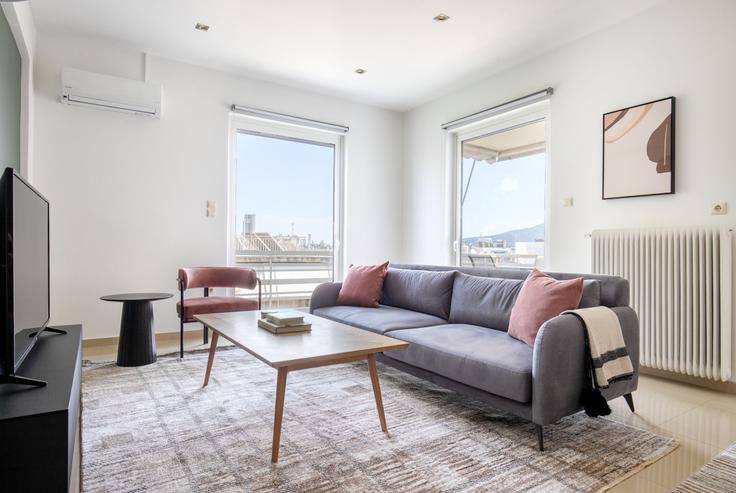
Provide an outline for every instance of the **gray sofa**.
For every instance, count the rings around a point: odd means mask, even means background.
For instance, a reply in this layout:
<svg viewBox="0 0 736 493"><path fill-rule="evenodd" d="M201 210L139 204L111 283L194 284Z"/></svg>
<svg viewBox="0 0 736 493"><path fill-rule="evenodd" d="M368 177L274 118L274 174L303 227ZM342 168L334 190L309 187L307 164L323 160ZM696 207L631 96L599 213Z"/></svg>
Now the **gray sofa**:
<svg viewBox="0 0 736 493"><path fill-rule="evenodd" d="M561 315L547 321L540 329L533 348L507 335L510 312L527 271L495 268L392 264L386 277L379 308L336 305L341 283L326 283L317 287L312 296L310 310L313 314L409 342L409 348L378 355L381 362L531 421L536 425L539 449L543 451L543 427L580 410L579 397L584 386L585 364L585 346L583 328L578 318L572 315ZM635 371L632 380L616 382L602 392L607 400L624 396L633 412L632 392L637 389L639 361L639 333L637 316L629 304L629 283L621 277L562 273L547 273L558 279L585 277L582 307L603 305L611 308L618 316Z"/></svg>

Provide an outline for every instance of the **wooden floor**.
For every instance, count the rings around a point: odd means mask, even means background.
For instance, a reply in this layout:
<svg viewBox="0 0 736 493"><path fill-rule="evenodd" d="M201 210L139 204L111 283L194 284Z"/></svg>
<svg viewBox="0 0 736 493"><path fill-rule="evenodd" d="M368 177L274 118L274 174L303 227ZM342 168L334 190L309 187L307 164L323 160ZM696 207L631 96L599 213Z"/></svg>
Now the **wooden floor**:
<svg viewBox="0 0 736 493"><path fill-rule="evenodd" d="M612 418L639 428L647 429L659 434L676 438L682 443L674 452L628 479L609 491L617 493L624 492L660 493L669 491L678 483L731 443L736 442L736 395L724 393L646 375L640 378L639 390L633 394L637 411L632 415L623 399L616 399L610 403L613 410ZM95 361L114 361L116 354L116 344L111 343L84 348L84 359ZM178 351L178 334L176 338L168 336L157 340L157 354L170 354ZM201 331L193 331L186 334L185 345L186 350L209 349L202 342ZM232 344L220 337L219 347Z"/></svg>
<svg viewBox="0 0 736 493"><path fill-rule="evenodd" d="M107 339L103 341L99 340L88 340L83 342L83 358L93 362L102 362L115 361L117 354L117 343L115 339ZM156 341L157 354L162 355L176 353L179 351L179 337L178 333L167 333L165 334L157 334ZM189 331L185 332L185 351L200 350L206 350L210 348L209 344L203 344L201 329L196 331ZM218 347L229 346L233 344L221 338L218 342Z"/></svg>

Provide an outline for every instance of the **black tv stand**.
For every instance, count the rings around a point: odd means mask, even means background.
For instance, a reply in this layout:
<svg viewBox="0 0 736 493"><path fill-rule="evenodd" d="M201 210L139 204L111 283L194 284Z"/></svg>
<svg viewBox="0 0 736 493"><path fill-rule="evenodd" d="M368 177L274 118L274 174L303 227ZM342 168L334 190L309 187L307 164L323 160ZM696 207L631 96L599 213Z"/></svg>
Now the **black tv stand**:
<svg viewBox="0 0 736 493"><path fill-rule="evenodd" d="M63 492L78 493L80 489L80 471L81 445L80 434L81 363L82 359L81 338L81 326L62 326L68 333L62 337L51 334L40 334L35 346L18 370L25 377L47 381L48 385L38 388L4 385L0 385L0 492L47 493Z"/></svg>
<svg viewBox="0 0 736 493"><path fill-rule="evenodd" d="M38 387L43 387L47 385L46 381L30 378L20 376L12 374L14 375L0 375L0 385L5 384L9 384L28 385Z"/></svg>
<svg viewBox="0 0 736 493"><path fill-rule="evenodd" d="M48 327L45 327L39 331L33 332L29 334L29 338L33 338L34 337L38 334L40 335L40 333L47 332L58 334L67 334L66 330L46 326Z"/></svg>

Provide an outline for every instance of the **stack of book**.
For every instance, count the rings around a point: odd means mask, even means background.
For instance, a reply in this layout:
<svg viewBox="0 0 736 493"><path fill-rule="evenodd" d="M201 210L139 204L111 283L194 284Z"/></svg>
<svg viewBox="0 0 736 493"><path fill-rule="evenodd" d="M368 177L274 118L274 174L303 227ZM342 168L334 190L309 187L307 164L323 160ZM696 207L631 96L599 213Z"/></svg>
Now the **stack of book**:
<svg viewBox="0 0 736 493"><path fill-rule="evenodd" d="M261 312L261 317L258 321L258 326L275 334L281 334L299 332L311 331L311 323L305 321L304 317L304 313L294 310L265 310Z"/></svg>

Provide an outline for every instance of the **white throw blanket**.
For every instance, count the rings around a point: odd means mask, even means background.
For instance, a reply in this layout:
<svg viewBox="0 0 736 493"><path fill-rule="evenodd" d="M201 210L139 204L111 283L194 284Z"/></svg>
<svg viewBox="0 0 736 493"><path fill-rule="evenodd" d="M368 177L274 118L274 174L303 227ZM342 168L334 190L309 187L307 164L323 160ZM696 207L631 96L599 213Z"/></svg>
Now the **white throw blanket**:
<svg viewBox="0 0 736 493"><path fill-rule="evenodd" d="M607 307L597 307L580 309L563 312L577 316L582 322L587 333L587 339L589 347L592 366L594 370L594 377L598 388L606 388L613 382L631 378L633 374L633 367L626 347L618 317L613 310Z"/></svg>

